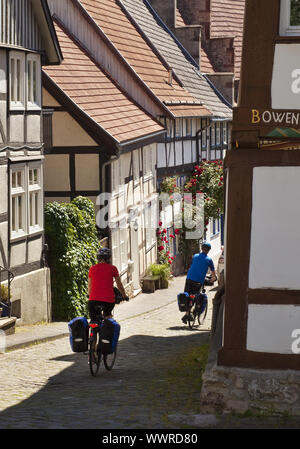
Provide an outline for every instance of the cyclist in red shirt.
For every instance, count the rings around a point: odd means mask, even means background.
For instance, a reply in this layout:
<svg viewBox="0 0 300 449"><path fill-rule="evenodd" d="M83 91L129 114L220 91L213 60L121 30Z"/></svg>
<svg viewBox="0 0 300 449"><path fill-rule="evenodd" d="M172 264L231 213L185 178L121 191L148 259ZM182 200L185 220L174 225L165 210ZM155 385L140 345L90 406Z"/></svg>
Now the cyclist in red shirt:
<svg viewBox="0 0 300 449"><path fill-rule="evenodd" d="M88 291L89 297L88 308L91 320L95 320L97 315L95 312L95 306L100 305L102 306L105 319L106 318L112 318L112 311L115 305L115 295L113 287L115 281L124 299L128 300L117 269L114 265L110 264L111 254L111 250L108 248L101 248L97 254L98 263L90 268L88 278Z"/></svg>

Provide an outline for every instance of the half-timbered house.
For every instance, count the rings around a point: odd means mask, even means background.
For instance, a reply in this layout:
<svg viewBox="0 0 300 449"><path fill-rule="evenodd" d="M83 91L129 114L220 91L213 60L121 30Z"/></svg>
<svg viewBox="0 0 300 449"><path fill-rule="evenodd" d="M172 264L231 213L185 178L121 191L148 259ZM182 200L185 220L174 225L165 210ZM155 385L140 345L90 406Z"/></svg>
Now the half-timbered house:
<svg viewBox="0 0 300 449"><path fill-rule="evenodd" d="M164 100L164 103L173 114L172 119L161 115L161 119L167 131L164 141L157 145L157 170L158 182L167 176L179 176L178 182L182 184L187 176L193 169L195 165L200 163L204 159L208 160L223 159L226 151L230 146L229 136L231 127L232 113L230 104L214 86L205 75L200 72L199 66L193 58L158 15L147 0L120 0L123 6L144 34L150 45L154 46L160 57L169 67L173 77L194 97L194 102L170 100ZM220 220L211 220L207 227L206 239L211 241L212 247L211 253L214 257L219 254L220 250L222 224ZM172 214L171 210L166 214L169 218L165 224L169 230L169 235L173 233ZM176 253L177 244L175 239L172 250ZM199 106L202 106L202 114L199 113ZM198 102L198 108L194 107Z"/></svg>
<svg viewBox="0 0 300 449"><path fill-rule="evenodd" d="M42 93L41 72L42 65L58 64L61 60L61 54L47 3L43 0L0 0L0 74L0 224L0 261L1 281L7 281L7 273L11 272L15 277L11 287L11 306L7 313L21 319L22 324L50 319L49 282L49 269L44 265L42 256L44 243L43 222L43 204L44 200L43 173Z"/></svg>
<svg viewBox="0 0 300 449"><path fill-rule="evenodd" d="M174 130L177 123L193 117L195 128L197 119L211 117L211 113L199 98L187 90L170 65L147 36L122 2L105 0L86 1L68 0L63 3L57 0L49 0L51 12L55 21L60 43L63 48L65 62L58 68L44 68L45 101L44 105L53 115L46 128L53 131L46 157L46 200L68 200L78 194L84 194L92 198L97 206L97 192L112 192L110 208L112 222L117 224L109 233L113 254L113 260L123 274L123 280L131 280L130 267L132 261L136 288L148 265L156 260L156 244L155 229L149 229L143 225L154 214L157 182L156 170L158 166L158 142L164 141L164 133L168 125ZM197 161L195 146L190 151L189 167ZM211 90L214 100L220 101L215 92L205 83ZM222 106L230 117L230 110L221 102ZM139 237L134 239L133 229ZM88 64L83 57L88 57Z"/></svg>

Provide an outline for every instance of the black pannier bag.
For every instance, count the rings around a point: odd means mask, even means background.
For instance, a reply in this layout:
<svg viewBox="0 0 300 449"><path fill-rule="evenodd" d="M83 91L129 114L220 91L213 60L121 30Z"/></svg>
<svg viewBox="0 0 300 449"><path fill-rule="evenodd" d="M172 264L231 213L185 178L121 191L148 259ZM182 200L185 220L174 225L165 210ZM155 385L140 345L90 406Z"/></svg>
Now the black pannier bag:
<svg viewBox="0 0 300 449"><path fill-rule="evenodd" d="M103 354L109 354L113 353L116 349L120 333L120 326L118 322L111 318L105 319L101 325L99 333L100 335L99 347L99 351Z"/></svg>
<svg viewBox="0 0 300 449"><path fill-rule="evenodd" d="M71 348L73 352L84 352L88 350L89 327L87 317L78 317L71 320L68 324L70 335L69 337L70 341Z"/></svg>
<svg viewBox="0 0 300 449"><path fill-rule="evenodd" d="M188 309L189 304L190 300L188 293L184 292L186 293L181 293L177 295L177 298L179 310L181 312L186 312Z"/></svg>
<svg viewBox="0 0 300 449"><path fill-rule="evenodd" d="M207 298L206 294L199 293L195 298L195 309L199 314L203 313L207 304Z"/></svg>

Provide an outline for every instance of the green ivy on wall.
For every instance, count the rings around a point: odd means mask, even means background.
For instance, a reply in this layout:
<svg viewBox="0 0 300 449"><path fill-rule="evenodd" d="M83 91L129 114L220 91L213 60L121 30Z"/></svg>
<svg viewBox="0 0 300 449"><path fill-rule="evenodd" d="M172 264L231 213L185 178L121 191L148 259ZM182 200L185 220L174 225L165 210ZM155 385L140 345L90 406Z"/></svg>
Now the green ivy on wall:
<svg viewBox="0 0 300 449"><path fill-rule="evenodd" d="M89 268L97 262L96 254L99 247L99 241L97 235L94 206L89 199L79 196L69 203L62 203L54 202L46 204L45 209L45 237L49 248L48 261L51 273L52 313L54 320L69 320L77 316L87 315L88 274Z"/></svg>

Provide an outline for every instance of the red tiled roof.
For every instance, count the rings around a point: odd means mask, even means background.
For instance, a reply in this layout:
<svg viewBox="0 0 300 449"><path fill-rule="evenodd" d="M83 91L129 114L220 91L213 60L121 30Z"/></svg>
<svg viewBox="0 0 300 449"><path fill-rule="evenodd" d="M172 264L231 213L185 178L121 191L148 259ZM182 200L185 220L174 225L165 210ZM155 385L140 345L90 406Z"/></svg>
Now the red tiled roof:
<svg viewBox="0 0 300 449"><path fill-rule="evenodd" d="M245 0L211 0L211 12L210 33L210 37L234 36L235 68L235 74L237 79L240 79L240 74L242 51L243 27L244 18Z"/></svg>
<svg viewBox="0 0 300 449"><path fill-rule="evenodd" d="M177 117L193 117L206 116L210 116L214 115L203 106L195 104L196 105L189 104L179 105L181 104L177 104L171 105L173 104L167 105L167 106L170 111Z"/></svg>
<svg viewBox="0 0 300 449"><path fill-rule="evenodd" d="M162 131L163 127L154 120L126 96L88 55L72 39L62 27L55 23L55 27L64 60L60 66L47 66L43 68L45 72L74 103L88 116L109 134L119 143L138 138L157 132Z"/></svg>
<svg viewBox="0 0 300 449"><path fill-rule="evenodd" d="M151 48L125 14L115 0L80 0L81 4L96 23L102 30L121 54L126 60L137 74L141 77L144 82L161 101L183 101L190 102L195 99L186 89L182 87L173 79L172 85L168 84L169 74L168 70L159 59Z"/></svg>

